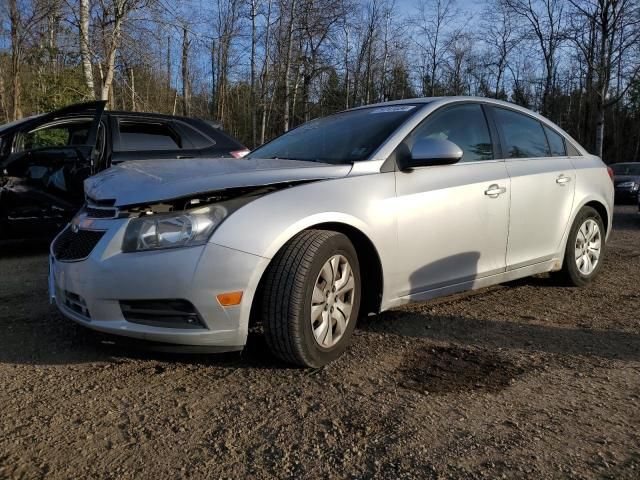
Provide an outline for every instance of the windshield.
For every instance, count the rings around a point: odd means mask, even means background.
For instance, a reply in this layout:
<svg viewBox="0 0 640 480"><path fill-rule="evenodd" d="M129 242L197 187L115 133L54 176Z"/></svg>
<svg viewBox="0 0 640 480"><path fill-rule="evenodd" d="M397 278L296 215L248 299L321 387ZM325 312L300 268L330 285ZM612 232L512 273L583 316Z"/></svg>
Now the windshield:
<svg viewBox="0 0 640 480"><path fill-rule="evenodd" d="M310 121L281 136L251 152L247 158L269 158L290 159L337 164L365 160L406 120L418 110L419 104L402 104L367 108L348 111Z"/></svg>
<svg viewBox="0 0 640 480"><path fill-rule="evenodd" d="M624 175L640 175L640 163L636 164L615 164L611 166L615 174Z"/></svg>

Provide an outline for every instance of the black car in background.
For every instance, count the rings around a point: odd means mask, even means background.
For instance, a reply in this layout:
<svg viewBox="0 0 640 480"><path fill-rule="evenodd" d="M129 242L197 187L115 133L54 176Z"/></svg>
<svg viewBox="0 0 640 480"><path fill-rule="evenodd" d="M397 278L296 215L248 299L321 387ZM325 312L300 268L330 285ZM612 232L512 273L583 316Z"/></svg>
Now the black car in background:
<svg viewBox="0 0 640 480"><path fill-rule="evenodd" d="M221 130L214 124L203 120L149 113L105 111L105 102L99 101L74 105L46 114L0 126L0 239L36 237L50 237L64 226L84 202L83 181L88 177L113 165L132 160L153 160L170 158L219 157L243 157L248 151L244 146Z"/></svg>
<svg viewBox="0 0 640 480"><path fill-rule="evenodd" d="M610 165L614 173L615 199L616 203L637 203L639 199L640 181L640 162L632 162L628 163L618 163Z"/></svg>

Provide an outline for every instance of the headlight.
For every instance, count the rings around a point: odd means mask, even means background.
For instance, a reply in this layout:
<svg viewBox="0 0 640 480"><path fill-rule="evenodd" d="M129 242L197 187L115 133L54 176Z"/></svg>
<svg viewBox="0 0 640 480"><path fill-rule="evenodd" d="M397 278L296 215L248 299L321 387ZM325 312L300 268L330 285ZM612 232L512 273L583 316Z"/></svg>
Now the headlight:
<svg viewBox="0 0 640 480"><path fill-rule="evenodd" d="M628 182L623 182L617 185L617 187L622 188L638 188L638 184L636 182L632 181L626 181Z"/></svg>
<svg viewBox="0 0 640 480"><path fill-rule="evenodd" d="M122 248L123 252L129 252L173 248L205 244L214 230L228 214L228 209L222 205L211 205L197 209L175 212L168 214L153 214L131 220L126 228Z"/></svg>

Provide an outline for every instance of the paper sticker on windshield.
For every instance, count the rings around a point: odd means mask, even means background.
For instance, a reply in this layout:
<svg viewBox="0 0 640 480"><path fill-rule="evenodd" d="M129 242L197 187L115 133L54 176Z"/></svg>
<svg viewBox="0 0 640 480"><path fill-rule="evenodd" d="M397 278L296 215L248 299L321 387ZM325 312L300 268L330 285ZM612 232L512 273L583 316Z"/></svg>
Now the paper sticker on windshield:
<svg viewBox="0 0 640 480"><path fill-rule="evenodd" d="M387 113L404 112L412 110L416 105L398 105L396 106L391 106L374 108L368 113L370 114Z"/></svg>

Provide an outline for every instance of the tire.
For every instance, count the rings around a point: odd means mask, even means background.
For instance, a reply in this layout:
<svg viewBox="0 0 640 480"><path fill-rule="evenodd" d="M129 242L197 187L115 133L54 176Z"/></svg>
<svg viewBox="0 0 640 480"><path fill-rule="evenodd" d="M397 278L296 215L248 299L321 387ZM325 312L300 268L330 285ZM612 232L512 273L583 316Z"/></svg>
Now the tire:
<svg viewBox="0 0 640 480"><path fill-rule="evenodd" d="M358 317L361 294L361 282L358 258L354 247L346 236L338 232L318 230L306 230L295 236L274 257L265 275L262 291L262 317L266 341L273 354L283 360L300 366L317 368L325 365L339 357L347 348ZM334 294L329 282L325 278L335 279L331 285L338 285L338 295ZM312 326L312 315L319 313L317 320ZM352 273L346 274L345 261ZM347 319L348 302L352 305ZM347 318L346 322L338 324L340 320ZM344 286L340 286L343 281L349 282ZM325 293L324 300L319 292ZM338 275L333 274L334 270L338 270Z"/></svg>
<svg viewBox="0 0 640 480"><path fill-rule="evenodd" d="M602 267L605 254L605 230L603 221L599 213L591 207L583 207L576 217L571 227L567 241L563 262L563 266L561 270L557 272L556 277L561 284L569 286L583 286L591 282L598 274ZM600 247L595 268L588 272L582 271L579 265L585 261L575 257L579 248L578 244L585 238L580 229L584 229L585 223L592 221L597 225L599 233L599 243ZM589 254L589 260L593 262L592 258Z"/></svg>

